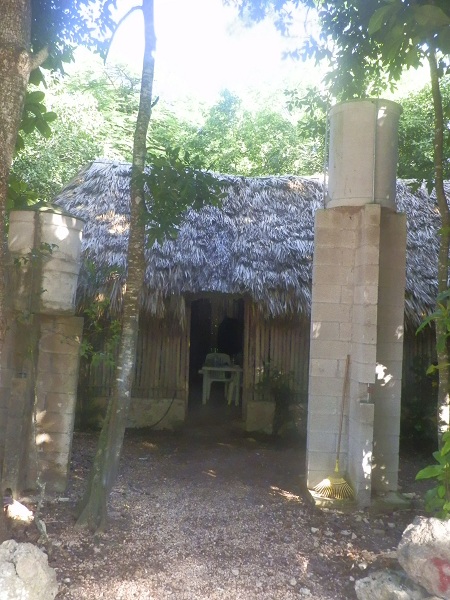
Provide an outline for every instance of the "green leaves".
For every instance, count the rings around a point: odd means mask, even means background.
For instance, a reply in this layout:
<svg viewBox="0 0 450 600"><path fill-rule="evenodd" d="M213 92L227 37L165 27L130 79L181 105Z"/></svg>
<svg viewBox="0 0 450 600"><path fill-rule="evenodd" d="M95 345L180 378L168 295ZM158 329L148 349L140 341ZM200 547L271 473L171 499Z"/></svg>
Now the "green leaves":
<svg viewBox="0 0 450 600"><path fill-rule="evenodd" d="M432 454L437 463L426 467L417 473L416 480L435 479L436 483L435 487L428 490L425 496L425 505L427 510L439 518L446 519L450 518L450 431L446 431L442 437L442 448Z"/></svg>
<svg viewBox="0 0 450 600"><path fill-rule="evenodd" d="M447 289L439 294L436 301L437 309L425 318L416 331L416 335L433 322L438 322L444 325L447 332L447 337L450 337L450 289Z"/></svg>
<svg viewBox="0 0 450 600"><path fill-rule="evenodd" d="M416 480L420 480L432 478L439 476L441 473L442 469L440 465L431 465L426 467L417 473L416 478Z"/></svg>
<svg viewBox="0 0 450 600"><path fill-rule="evenodd" d="M52 131L49 124L57 119L56 113L52 111L47 111L46 107L43 102L45 98L45 94L42 90L28 91L25 100L24 109L18 137L16 144L16 153L25 147L25 141L22 133L27 135L31 134L35 131L39 132L41 136L48 139L51 135Z"/></svg>
<svg viewBox="0 0 450 600"><path fill-rule="evenodd" d="M30 187L28 183L19 178L12 172L8 181L7 201L6 206L7 210L26 208L27 207L37 203L39 199L38 195L35 190Z"/></svg>
<svg viewBox="0 0 450 600"><path fill-rule="evenodd" d="M383 26L388 21L390 17L398 11L398 6L393 2L392 2L380 8L374 12L369 21L368 27L368 31L369 35L372 35L380 30Z"/></svg>
<svg viewBox="0 0 450 600"><path fill-rule="evenodd" d="M412 10L415 20L420 26L429 30L432 30L450 25L450 16L444 13L442 9L437 6L430 4L426 4L424 5L413 5Z"/></svg>
<svg viewBox="0 0 450 600"><path fill-rule="evenodd" d="M188 208L198 210L205 205L218 205L224 196L223 185L209 172L203 169L198 157L192 157L189 152L177 148L166 148L163 154L148 153L148 161L151 166L149 172L141 175L144 185L150 193L147 212L144 216L147 227L148 241L149 247L156 241L161 242L167 237L176 237L181 219Z"/></svg>

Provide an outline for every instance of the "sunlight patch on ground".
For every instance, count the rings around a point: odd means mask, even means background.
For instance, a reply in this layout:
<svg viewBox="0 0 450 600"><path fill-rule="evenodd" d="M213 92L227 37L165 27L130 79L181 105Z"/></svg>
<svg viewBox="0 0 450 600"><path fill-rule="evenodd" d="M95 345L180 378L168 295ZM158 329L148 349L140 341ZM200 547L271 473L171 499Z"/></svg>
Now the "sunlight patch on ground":
<svg viewBox="0 0 450 600"><path fill-rule="evenodd" d="M284 498L289 501L299 502L300 504L301 500L300 496L286 490L284 490L276 486L270 486L270 488L275 494L280 496Z"/></svg>
<svg viewBox="0 0 450 600"><path fill-rule="evenodd" d="M156 450L158 449L158 445L154 443L148 442L144 442L140 445L144 448L150 449L152 450Z"/></svg>
<svg viewBox="0 0 450 600"><path fill-rule="evenodd" d="M214 478L217 477L217 473L212 469L211 469L207 471L202 471L202 473L209 476Z"/></svg>
<svg viewBox="0 0 450 600"><path fill-rule="evenodd" d="M217 445L223 447L232 448L236 447L233 444L229 443L218 442Z"/></svg>

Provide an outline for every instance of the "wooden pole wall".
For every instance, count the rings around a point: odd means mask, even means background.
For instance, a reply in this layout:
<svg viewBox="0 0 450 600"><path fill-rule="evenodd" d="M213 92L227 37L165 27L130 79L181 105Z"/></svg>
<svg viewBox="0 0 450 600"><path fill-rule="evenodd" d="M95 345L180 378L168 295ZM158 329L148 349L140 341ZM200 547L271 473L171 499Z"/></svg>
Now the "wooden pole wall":
<svg viewBox="0 0 450 600"><path fill-rule="evenodd" d="M298 398L304 402L307 397L309 358L309 319L302 317L287 319L265 319L252 301L246 298L244 304L243 393L243 411L244 417L247 402L254 398L254 389L261 376L264 366L268 364L286 373L292 373ZM176 319L142 318L139 338L133 396L144 398L176 398L188 401L189 383L189 356L190 304L186 303L186 325L183 329ZM435 344L434 333L431 328L418 335L413 331L405 333L403 387L414 383L414 372L412 368L415 360L422 357L424 363L430 364L435 356ZM113 374L113 367L103 363L89 367L87 386L88 397L109 395ZM219 324L225 313L231 317L235 308L235 299L220 297L217 302L212 298L213 317Z"/></svg>

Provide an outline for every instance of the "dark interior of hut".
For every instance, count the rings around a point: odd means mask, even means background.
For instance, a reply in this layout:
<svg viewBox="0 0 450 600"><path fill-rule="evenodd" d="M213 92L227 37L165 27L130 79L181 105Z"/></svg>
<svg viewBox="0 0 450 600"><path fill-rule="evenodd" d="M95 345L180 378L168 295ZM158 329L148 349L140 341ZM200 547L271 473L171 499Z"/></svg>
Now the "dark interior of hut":
<svg viewBox="0 0 450 600"><path fill-rule="evenodd" d="M199 298L191 302L190 348L189 363L189 400L188 409L189 417L199 418L206 415L210 418L229 419L241 416L241 406L228 406L225 385L219 381L211 383L211 392L206 406L202 406L202 398L203 376L200 372L205 363L207 355L217 353L229 355L231 364L242 367L243 361L244 305L243 299L231 299L227 297L215 296L206 298Z"/></svg>

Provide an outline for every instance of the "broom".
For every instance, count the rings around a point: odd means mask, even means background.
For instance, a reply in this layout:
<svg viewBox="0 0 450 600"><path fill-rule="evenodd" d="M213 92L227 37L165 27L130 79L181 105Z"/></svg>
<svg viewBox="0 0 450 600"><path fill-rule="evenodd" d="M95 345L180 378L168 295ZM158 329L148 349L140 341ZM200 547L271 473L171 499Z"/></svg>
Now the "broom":
<svg viewBox="0 0 450 600"><path fill-rule="evenodd" d="M319 484L314 487L314 491L321 496L328 498L343 499L353 498L354 494L353 490L349 483L344 479L340 472L339 463L340 449L343 425L344 412L349 383L349 374L350 356L347 355L344 379L342 398L340 419L337 445L335 469L333 475L322 480Z"/></svg>

